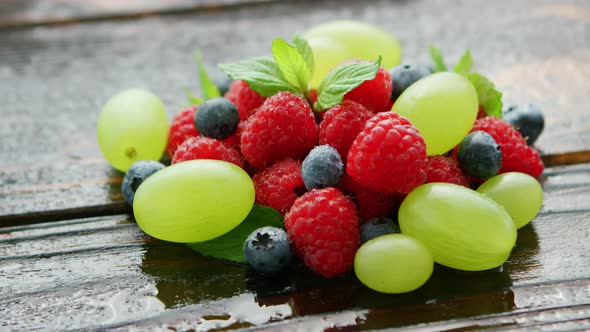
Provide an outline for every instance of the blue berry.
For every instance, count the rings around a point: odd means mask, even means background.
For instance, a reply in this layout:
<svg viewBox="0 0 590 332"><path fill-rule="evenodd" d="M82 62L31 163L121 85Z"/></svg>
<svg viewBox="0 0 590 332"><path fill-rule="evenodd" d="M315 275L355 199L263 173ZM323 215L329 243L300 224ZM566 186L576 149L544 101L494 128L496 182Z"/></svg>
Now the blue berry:
<svg viewBox="0 0 590 332"><path fill-rule="evenodd" d="M469 176L480 179L486 179L495 175L499 172L502 161L502 154L499 146L492 136L483 131L474 131L467 135L460 144L458 151L458 159L461 169Z"/></svg>
<svg viewBox="0 0 590 332"><path fill-rule="evenodd" d="M360 228L360 239L362 244L374 238L384 235L396 233L401 233L399 226L395 224L393 220L383 217L373 218L366 221Z"/></svg>
<svg viewBox="0 0 590 332"><path fill-rule="evenodd" d="M230 86L233 81L232 79L227 76L223 76L223 78L215 81L215 84L219 90L221 95L223 96L228 91Z"/></svg>
<svg viewBox="0 0 590 332"><path fill-rule="evenodd" d="M424 77L431 74L431 71L428 67L420 65L402 64L391 69L390 74L392 82L392 93L391 100L395 101L401 94L404 91L411 85L415 82Z"/></svg>
<svg viewBox="0 0 590 332"><path fill-rule="evenodd" d="M127 171L123 179L121 186L121 190L125 199L129 205L133 205L134 196L140 184L153 174L158 171L166 167L161 163L156 161L146 160L134 162L131 166Z"/></svg>
<svg viewBox="0 0 590 332"><path fill-rule="evenodd" d="M513 105L504 110L503 115L503 119L514 127L526 140L528 145L533 145L544 128L544 118L541 109L535 105L529 104L524 105Z"/></svg>
<svg viewBox="0 0 590 332"><path fill-rule="evenodd" d="M268 226L257 229L250 234L244 243L243 252L246 260L254 270L262 274L275 274L284 268L290 261L292 257L292 252L290 246L290 241L288 235L283 229Z"/></svg>
<svg viewBox="0 0 590 332"><path fill-rule="evenodd" d="M236 106L230 101L224 98L218 97L206 101L199 105L198 110L195 115L195 125L198 132L204 136L222 140L232 135L237 128L239 120L239 114Z"/></svg>
<svg viewBox="0 0 590 332"><path fill-rule="evenodd" d="M328 145L321 145L312 149L304 160L302 164L301 172L302 178L306 188L310 191L313 189L318 189L335 186L339 183L344 171L344 167L340 156L336 149Z"/></svg>

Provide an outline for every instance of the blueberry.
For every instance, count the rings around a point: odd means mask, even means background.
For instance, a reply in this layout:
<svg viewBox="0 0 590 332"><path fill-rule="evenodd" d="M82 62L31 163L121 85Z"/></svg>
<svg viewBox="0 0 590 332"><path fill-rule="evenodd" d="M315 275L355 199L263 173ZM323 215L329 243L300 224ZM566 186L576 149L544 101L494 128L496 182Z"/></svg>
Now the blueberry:
<svg viewBox="0 0 590 332"><path fill-rule="evenodd" d="M257 229L250 234L244 243L243 252L246 260L254 270L262 274L273 274L278 272L284 268L290 262L292 255L289 238L286 232L279 228L267 226Z"/></svg>
<svg viewBox="0 0 590 332"><path fill-rule="evenodd" d="M380 217L382 218L373 218L366 221L360 228L360 239L362 244L372 239L383 235L396 233L400 233L400 227L394 223L394 221L388 218Z"/></svg>
<svg viewBox="0 0 590 332"><path fill-rule="evenodd" d="M195 125L199 133L204 136L222 140L232 135L237 128L239 120L239 114L236 106L228 100L224 98L219 97L217 98L209 99L198 106L198 110L195 115Z"/></svg>
<svg viewBox="0 0 590 332"><path fill-rule="evenodd" d="M420 65L405 64L401 64L391 69L390 74L392 82L392 93L391 100L395 101L401 94L404 91L411 85L415 82L424 77L432 73L428 67Z"/></svg>
<svg viewBox="0 0 590 332"><path fill-rule="evenodd" d="M230 86L233 81L232 79L227 76L223 76L223 78L215 81L215 84L219 90L222 96L228 91Z"/></svg>
<svg viewBox="0 0 590 332"><path fill-rule="evenodd" d="M122 182L121 186L121 190L127 203L132 206L133 204L134 196L140 184L153 174L158 171L166 167L162 163L155 161L147 160L137 161L138 162L133 163L126 173Z"/></svg>
<svg viewBox="0 0 590 332"><path fill-rule="evenodd" d="M335 186L339 182L344 171L344 167L340 156L336 149L328 145L323 145L314 147L303 161L302 166L301 173L305 186L308 190L325 188Z"/></svg>
<svg viewBox="0 0 590 332"><path fill-rule="evenodd" d="M504 120L516 128L527 141L527 145L533 145L544 128L544 119L542 111L538 106L530 104L524 105L513 105L504 110L503 115Z"/></svg>
<svg viewBox="0 0 590 332"><path fill-rule="evenodd" d="M458 151L458 159L461 169L467 174L472 177L480 179L486 179L497 174L500 169L502 160L502 155L499 146L489 133L481 131L474 131L466 136L460 144Z"/></svg>

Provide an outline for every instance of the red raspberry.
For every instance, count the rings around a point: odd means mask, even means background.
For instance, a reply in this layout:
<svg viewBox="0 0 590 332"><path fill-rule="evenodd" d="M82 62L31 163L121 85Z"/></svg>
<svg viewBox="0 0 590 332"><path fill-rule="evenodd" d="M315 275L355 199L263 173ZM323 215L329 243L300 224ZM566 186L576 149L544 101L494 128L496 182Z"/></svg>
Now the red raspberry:
<svg viewBox="0 0 590 332"><path fill-rule="evenodd" d="M359 217L364 221L378 217L387 217L392 215L394 211L396 203L394 196L394 194L388 194L376 192L362 186L347 174L345 174L338 186L343 192L351 196L355 202L358 210Z"/></svg>
<svg viewBox="0 0 590 332"><path fill-rule="evenodd" d="M359 223L354 203L335 188L325 188L320 190L315 189L305 194L297 199L285 217L285 225L296 252L308 267L326 277L332 277L348 271L352 268L355 253L360 241L359 234Z"/></svg>
<svg viewBox="0 0 590 332"><path fill-rule="evenodd" d="M470 188L470 185L467 177L463 174L457 161L452 158L441 156L434 156L428 158L426 167L427 177L426 183L439 182L443 182L455 184Z"/></svg>
<svg viewBox="0 0 590 332"><path fill-rule="evenodd" d="M194 105L180 111L172 119L169 131L166 153L171 157L173 156L177 148L189 137L195 137L199 135L194 122L195 114L198 106Z"/></svg>
<svg viewBox="0 0 590 332"><path fill-rule="evenodd" d="M259 107L258 111L249 118L248 123L241 134L241 151L247 161L256 168L262 168L276 161L289 157L297 159L306 155L318 142L318 134L319 130L309 104L298 96L288 92L281 92L269 98Z"/></svg>
<svg viewBox="0 0 590 332"><path fill-rule="evenodd" d="M392 193L396 192L407 193L417 186L423 184L426 179L426 173L425 168L427 159L425 142L418 130L405 118L393 112L384 112L377 115L368 120L363 130L357 137L349 150L346 168L347 173L361 185L377 192Z"/></svg>
<svg viewBox="0 0 590 332"><path fill-rule="evenodd" d="M234 148L238 149L239 150L241 134L246 125L247 121L239 121L236 131L230 136L223 140L223 142Z"/></svg>
<svg viewBox="0 0 590 332"><path fill-rule="evenodd" d="M502 153L502 164L499 173L514 172L520 172L528 174L536 178L540 176L544 170L544 166L539 154L535 149L527 145L526 141L517 130L513 128L510 124L497 117L489 116L475 121L472 131L480 130L489 133L499 145Z"/></svg>
<svg viewBox="0 0 590 332"><path fill-rule="evenodd" d="M239 152L221 141L207 137L199 136L189 138L177 148L172 159L172 164L195 159L212 159L230 162L242 168L243 168L243 163Z"/></svg>
<svg viewBox="0 0 590 332"><path fill-rule="evenodd" d="M230 85L229 90L225 93L224 97L229 100L236 105L239 113L240 119L241 121L248 119L251 114L264 102L265 98L261 96L256 92L250 88L246 82L242 80L236 80Z"/></svg>
<svg viewBox="0 0 590 332"><path fill-rule="evenodd" d="M334 106L323 113L323 119L319 126L320 130L319 135L319 145L327 144L336 149L341 156L344 163L352 143L356 137L362 130L367 120L372 117L372 113L368 111L365 107L355 102L349 101L343 101L341 105Z"/></svg>
<svg viewBox="0 0 590 332"><path fill-rule="evenodd" d="M375 78L364 82L356 88L344 95L344 100L349 100L357 102L366 107L370 111L374 113L390 111L389 104L390 106L392 91L392 84L389 72L382 67L380 67Z"/></svg>
<svg viewBox="0 0 590 332"><path fill-rule="evenodd" d="M252 179L256 190L256 202L263 205L272 207L283 214L287 212L297 198L297 193L298 189L305 190L304 183L301 176L301 162L293 159L288 158L278 162L254 175Z"/></svg>
<svg viewBox="0 0 590 332"><path fill-rule="evenodd" d="M478 108L477 119L481 119L482 118L487 117L487 114L484 109L482 105L480 104Z"/></svg>

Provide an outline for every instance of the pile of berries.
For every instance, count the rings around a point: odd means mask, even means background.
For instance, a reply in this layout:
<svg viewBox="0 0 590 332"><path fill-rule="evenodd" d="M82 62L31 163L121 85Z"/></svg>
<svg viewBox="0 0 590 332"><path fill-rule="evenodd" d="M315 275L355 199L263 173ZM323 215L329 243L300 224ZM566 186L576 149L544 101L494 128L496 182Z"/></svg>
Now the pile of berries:
<svg viewBox="0 0 590 332"><path fill-rule="evenodd" d="M424 139L417 128L406 118L390 110L397 97L414 82L432 73L424 66L400 65L388 72L381 67L376 76L346 94L341 103L319 113L313 111L311 101L291 92L280 92L267 98L262 97L241 80L233 81L225 95L182 110L172 120L166 152L171 158L173 164L195 159L216 159L230 162L244 169L251 175L256 191L256 203L274 208L285 216L286 234L282 229L267 227L256 230L246 241L244 248L245 257L255 270L267 274L276 272L287 265L292 255L289 248L311 269L326 277L337 276L352 269L355 254L360 244L380 235L399 232L396 222L396 212L403 198L416 187L429 182L448 182L473 189L485 179L503 172L522 172L537 178L544 170L538 152L529 145L538 135L538 122L531 128L527 121L531 112L538 121L536 109L531 106L509 108L510 117L518 128L500 118L482 115L475 121L471 133L454 149L444 155L428 156ZM531 132L526 140L519 132Z"/></svg>

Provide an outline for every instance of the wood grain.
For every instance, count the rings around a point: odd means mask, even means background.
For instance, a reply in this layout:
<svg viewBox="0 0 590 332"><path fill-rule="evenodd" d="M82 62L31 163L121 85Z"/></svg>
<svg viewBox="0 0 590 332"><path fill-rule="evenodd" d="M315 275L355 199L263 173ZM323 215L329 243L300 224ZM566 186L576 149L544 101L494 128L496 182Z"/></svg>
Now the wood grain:
<svg viewBox="0 0 590 332"><path fill-rule="evenodd" d="M0 29L23 29L40 26L76 24L88 22L123 20L128 20L151 16L192 14L198 12L220 10L242 6L250 6L275 2L280 0L176 0L160 1L134 0L130 1L98 0L81 2L72 0L51 0L47 1L31 0L5 0L0 3Z"/></svg>
<svg viewBox="0 0 590 332"><path fill-rule="evenodd" d="M585 110L590 102L589 85L584 83L589 76L590 43L588 39L590 2L575 0L558 6L552 1L509 1L493 2L478 0L467 6L457 6L451 10L445 2L414 1L410 2L366 1L279 2L262 6L242 7L219 11L143 18L130 21L109 21L67 26L51 26L0 32L0 97L2 121L0 129L0 226L127 211L118 188L121 178L102 158L95 137L96 119L102 104L114 93L129 87L146 87L160 95L166 104L169 118L186 104L185 89L198 90L197 73L191 54L197 46L203 51L207 67L216 79L222 77L213 64L249 56L267 53L274 37L286 37L326 20L341 18L352 18L374 23L396 34L402 42L405 61L428 62L426 46L433 42L442 49L451 64L467 48L471 48L477 69L493 78L503 91L505 102L532 102L542 106L546 114L546 129L538 143L546 161L553 165L590 161L590 118Z"/></svg>
<svg viewBox="0 0 590 332"><path fill-rule="evenodd" d="M464 272L438 266L429 282L417 291L403 295L379 294L363 286L351 275L330 280L320 278L296 264L278 278L261 278L244 267L200 256L183 245L155 240L144 234L127 215L91 218L0 228L0 326L16 330L47 329L58 326L62 329L184 329L259 328L271 331L337 329L366 330L409 326L418 331L425 331L456 328L473 329L528 326L532 329L548 327L557 329L575 324L586 324L590 301L590 164L548 168L544 182L545 199L543 209L531 224L519 230L517 244L510 258L501 268L480 272Z"/></svg>

